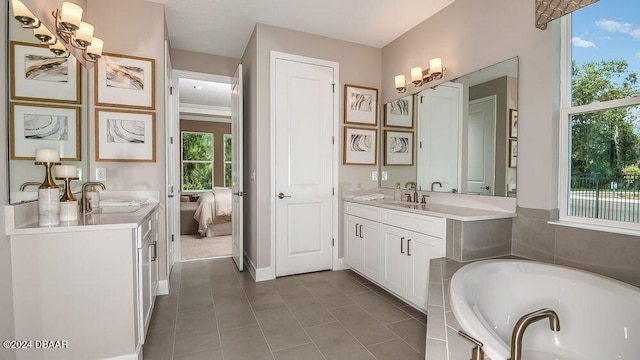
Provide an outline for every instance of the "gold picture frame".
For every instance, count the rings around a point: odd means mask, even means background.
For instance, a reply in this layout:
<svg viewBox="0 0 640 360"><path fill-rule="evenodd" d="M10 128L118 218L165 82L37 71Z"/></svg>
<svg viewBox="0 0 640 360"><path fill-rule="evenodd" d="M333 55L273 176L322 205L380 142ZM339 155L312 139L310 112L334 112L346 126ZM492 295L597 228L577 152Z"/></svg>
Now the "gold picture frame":
<svg viewBox="0 0 640 360"><path fill-rule="evenodd" d="M105 53L97 62L94 72L94 89L95 105L100 106L151 110L155 110L155 59L110 53Z"/></svg>
<svg viewBox="0 0 640 360"><path fill-rule="evenodd" d="M95 109L95 160L99 162L156 162L156 147L155 143L156 131L155 112L109 109Z"/></svg>
<svg viewBox="0 0 640 360"><path fill-rule="evenodd" d="M384 133L385 144L384 161L384 166L414 166L414 131L394 130L385 130Z"/></svg>
<svg viewBox="0 0 640 360"><path fill-rule="evenodd" d="M378 126L378 89L368 87L345 84L344 87L344 124L355 124L361 126Z"/></svg>
<svg viewBox="0 0 640 360"><path fill-rule="evenodd" d="M343 165L377 165L377 128L361 128L344 126L343 153Z"/></svg>

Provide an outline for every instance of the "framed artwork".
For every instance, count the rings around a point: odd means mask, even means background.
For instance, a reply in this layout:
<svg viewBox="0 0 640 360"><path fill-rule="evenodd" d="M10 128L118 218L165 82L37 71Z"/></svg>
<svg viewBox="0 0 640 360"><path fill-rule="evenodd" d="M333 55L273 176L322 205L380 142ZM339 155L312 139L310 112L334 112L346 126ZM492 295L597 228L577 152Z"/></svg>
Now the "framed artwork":
<svg viewBox="0 0 640 360"><path fill-rule="evenodd" d="M511 139L509 141L509 168L516 168L517 166L517 140Z"/></svg>
<svg viewBox="0 0 640 360"><path fill-rule="evenodd" d="M414 163L413 153L414 133L411 131L397 131L385 130L384 134L385 140L385 152L384 165L401 165L412 166Z"/></svg>
<svg viewBox="0 0 640 360"><path fill-rule="evenodd" d="M80 107L29 103L10 103L9 125L10 141L10 160L35 160L35 150L41 148L58 149L62 161L79 161L81 157L80 146Z"/></svg>
<svg viewBox="0 0 640 360"><path fill-rule="evenodd" d="M509 137L513 138L517 138L518 123L518 119L517 110L513 109L509 109Z"/></svg>
<svg viewBox="0 0 640 360"><path fill-rule="evenodd" d="M129 108L135 108L153 110L155 107L155 89L154 85L155 73L155 59L112 54L104 54L98 61L94 72L95 76L95 102L96 106L107 106Z"/></svg>
<svg viewBox="0 0 640 360"><path fill-rule="evenodd" d="M407 96L393 101L392 101L384 105L384 111L385 115L384 120L384 127L414 128L413 96Z"/></svg>
<svg viewBox="0 0 640 360"><path fill-rule="evenodd" d="M46 45L32 44L12 41L10 48L10 82L11 100L42 101L77 104L81 103L80 88L81 77L78 62L72 55L67 58L55 57Z"/></svg>
<svg viewBox="0 0 640 360"><path fill-rule="evenodd" d="M378 90L374 88L371 88L345 84L344 89L344 104L345 108L344 115L344 123L351 124L377 126L377 119L378 111L377 102Z"/></svg>
<svg viewBox="0 0 640 360"><path fill-rule="evenodd" d="M348 165L377 165L377 129L361 128L348 127L344 126L344 153L343 164Z"/></svg>
<svg viewBox="0 0 640 360"><path fill-rule="evenodd" d="M103 109L96 109L96 137L95 141L96 147L96 161L135 162L156 162L155 149L155 112L150 112Z"/></svg>

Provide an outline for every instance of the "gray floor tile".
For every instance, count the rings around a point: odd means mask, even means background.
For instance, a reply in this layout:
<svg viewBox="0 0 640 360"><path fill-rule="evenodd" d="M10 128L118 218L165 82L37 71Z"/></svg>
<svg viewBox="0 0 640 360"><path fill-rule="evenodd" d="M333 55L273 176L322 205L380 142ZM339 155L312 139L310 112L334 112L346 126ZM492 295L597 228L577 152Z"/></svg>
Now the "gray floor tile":
<svg viewBox="0 0 640 360"><path fill-rule="evenodd" d="M209 349L192 353L180 355L176 355L173 360L223 360L222 348L217 348Z"/></svg>
<svg viewBox="0 0 640 360"><path fill-rule="evenodd" d="M250 360L273 359L272 355L265 339L257 325L245 327L223 332L220 333L223 351L225 359L232 360Z"/></svg>
<svg viewBox="0 0 640 360"><path fill-rule="evenodd" d="M304 327L314 326L335 321L335 319L316 299L310 299L309 301L303 302L294 302L286 305L302 325Z"/></svg>
<svg viewBox="0 0 640 360"><path fill-rule="evenodd" d="M255 312L286 305L281 297L273 286L273 284L263 284L259 283L252 286L248 286L244 288L248 299L252 307Z"/></svg>
<svg viewBox="0 0 640 360"><path fill-rule="evenodd" d="M337 289L330 284L325 280L302 283L305 287L320 303L328 309L349 305L354 303L350 299Z"/></svg>
<svg viewBox="0 0 640 360"><path fill-rule="evenodd" d="M214 311L209 310L178 315L176 326L174 353L176 355L190 353L218 347L220 346L219 338Z"/></svg>
<svg viewBox="0 0 640 360"><path fill-rule="evenodd" d="M279 307L257 312L255 314L265 337L272 351L280 350L308 343L312 342L302 328L299 323L287 307L283 305Z"/></svg>
<svg viewBox="0 0 640 360"><path fill-rule="evenodd" d="M352 305L330 310L331 314L354 336L365 346L391 340L397 338L395 334L357 305Z"/></svg>
<svg viewBox="0 0 640 360"><path fill-rule="evenodd" d="M143 355L145 360L171 360L173 354L174 334L175 328L165 328L157 330L148 331L143 349Z"/></svg>
<svg viewBox="0 0 640 360"><path fill-rule="evenodd" d="M329 272L323 273L325 279L332 285L346 295L350 295L370 291L369 289L342 271L331 271Z"/></svg>
<svg viewBox="0 0 640 360"><path fill-rule="evenodd" d="M346 274L351 277L357 281L362 284L369 283L370 283L370 281L364 277L357 273L349 269L350 270L344 270L345 274Z"/></svg>
<svg viewBox="0 0 640 360"><path fill-rule="evenodd" d="M387 324L411 318L411 316L385 300L375 293L370 292L349 296L352 300L363 308L382 323Z"/></svg>
<svg viewBox="0 0 640 360"><path fill-rule="evenodd" d="M424 360L424 356L420 354L416 351L404 341L400 339L390 341L370 346L367 349L375 356L377 360L396 360L400 359L405 360Z"/></svg>
<svg viewBox="0 0 640 360"><path fill-rule="evenodd" d="M412 319L402 321L388 325L389 328L421 354L424 355L425 351L426 337L426 329L424 325L418 321L412 318Z"/></svg>
<svg viewBox="0 0 640 360"><path fill-rule="evenodd" d="M401 306L400 309L410 315L415 319L426 325L427 321L427 315L409 305L404 305L406 306Z"/></svg>
<svg viewBox="0 0 640 360"><path fill-rule="evenodd" d="M153 330L175 326L178 300L177 294L167 295L157 296L149 326L149 330Z"/></svg>
<svg viewBox="0 0 640 360"><path fill-rule="evenodd" d="M230 304L215 304L215 314L218 322L219 332L245 326L256 324L256 319L247 300L244 300L239 302Z"/></svg>
<svg viewBox="0 0 640 360"><path fill-rule="evenodd" d="M192 288L181 286L178 301L178 313L183 313L207 310L211 309L213 302L213 298L211 292L211 288L208 286L204 286L200 288Z"/></svg>
<svg viewBox="0 0 640 360"><path fill-rule="evenodd" d="M325 359L313 343L307 344L298 346L291 348L272 352L276 360L323 360Z"/></svg>
<svg viewBox="0 0 640 360"><path fill-rule="evenodd" d="M306 330L310 337L327 360L342 360L346 359L353 360L376 359L338 322L335 322L308 328Z"/></svg>
<svg viewBox="0 0 640 360"><path fill-rule="evenodd" d="M372 283L367 283L363 285L365 286L380 296L385 300L389 302L398 307L406 305L405 304L405 303L394 295L388 292L384 289L377 285Z"/></svg>

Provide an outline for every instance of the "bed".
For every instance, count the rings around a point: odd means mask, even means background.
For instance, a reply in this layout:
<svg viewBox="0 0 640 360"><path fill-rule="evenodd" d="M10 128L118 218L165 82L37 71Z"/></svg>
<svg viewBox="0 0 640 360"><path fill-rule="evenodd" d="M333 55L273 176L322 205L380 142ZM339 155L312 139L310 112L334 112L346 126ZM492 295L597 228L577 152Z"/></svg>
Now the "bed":
<svg viewBox="0 0 640 360"><path fill-rule="evenodd" d="M197 207L194 213L193 217L198 223L197 233L204 237L227 235L231 235L232 195L231 188L216 187L211 191L202 193L197 202Z"/></svg>

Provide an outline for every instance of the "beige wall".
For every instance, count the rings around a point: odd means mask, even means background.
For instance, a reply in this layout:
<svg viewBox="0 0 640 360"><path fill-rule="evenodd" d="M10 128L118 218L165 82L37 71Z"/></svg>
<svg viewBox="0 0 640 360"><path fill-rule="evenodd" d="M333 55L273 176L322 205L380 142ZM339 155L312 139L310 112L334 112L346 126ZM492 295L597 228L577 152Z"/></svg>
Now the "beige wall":
<svg viewBox="0 0 640 360"><path fill-rule="evenodd" d="M232 58L176 49L171 49L171 62L173 69L186 70L196 72L228 76L233 76L240 61L239 59Z"/></svg>
<svg viewBox="0 0 640 360"><path fill-rule="evenodd" d="M231 134L231 123L226 123L205 121L185 120L180 120L180 131L189 131L213 133L214 135L214 157L213 161L214 165L213 173L214 177L214 186L224 187L224 134ZM182 164L180 161L180 167Z"/></svg>
<svg viewBox="0 0 640 360"><path fill-rule="evenodd" d="M95 168L99 167L107 169L107 181L104 182L108 190L159 190L161 205L159 210L160 218L159 231L160 239L166 239L165 202L166 197L165 160L165 85L164 36L165 32L164 11L163 5L142 0L114 0L110 1L89 1L86 10L87 20L95 26L96 32L104 40L105 46L104 52L123 54L155 59L155 122L156 130L155 145L156 161L152 163L95 162L95 141L90 141L89 154L89 179L95 180ZM89 70L89 134L95 134L95 119L93 70ZM159 255L160 280L166 279L166 241L160 241Z"/></svg>
<svg viewBox="0 0 640 360"><path fill-rule="evenodd" d="M5 231L5 204L8 204L7 193L8 187L6 175L0 178L1 189L0 192L0 339L4 340L9 339L14 339L13 293L12 278L12 268L10 243ZM0 169L7 169L7 160L8 156L7 151L7 127L5 123L0 129ZM0 48L7 49L6 41L7 37L6 31L8 14L6 5L0 9ZM6 100L8 96L7 87L3 84L0 88L0 114L7 114L8 112ZM15 352L0 347L0 358L10 360L15 358ZM6 74L7 69L6 56L0 57L0 74Z"/></svg>
<svg viewBox="0 0 640 360"><path fill-rule="evenodd" d="M381 49L262 24L257 24L254 32L256 52L254 57L251 41L243 57L243 61L255 58L255 71L249 71L249 77L258 77L250 80L258 88L254 98L250 98L245 112L249 119L245 129L250 135L251 139L246 150L249 167L245 173L250 175L254 169L256 173L256 183L251 185L249 212L256 222L254 230L250 234L249 247L252 251L255 245L255 255L250 254L252 262L259 268L269 267L271 263L271 185L270 181L271 173L270 165L271 147L269 136L256 136L270 133L270 51L276 51L337 62L340 68L338 90L340 91L338 109L343 109L343 84L355 84L380 89ZM370 181L370 171L377 170L377 166L339 166L339 180L337 196L340 196L342 187L377 187L377 181ZM339 111L339 137L336 142L339 153L339 159L342 159L343 113ZM334 234L337 239L341 238L341 234Z"/></svg>

